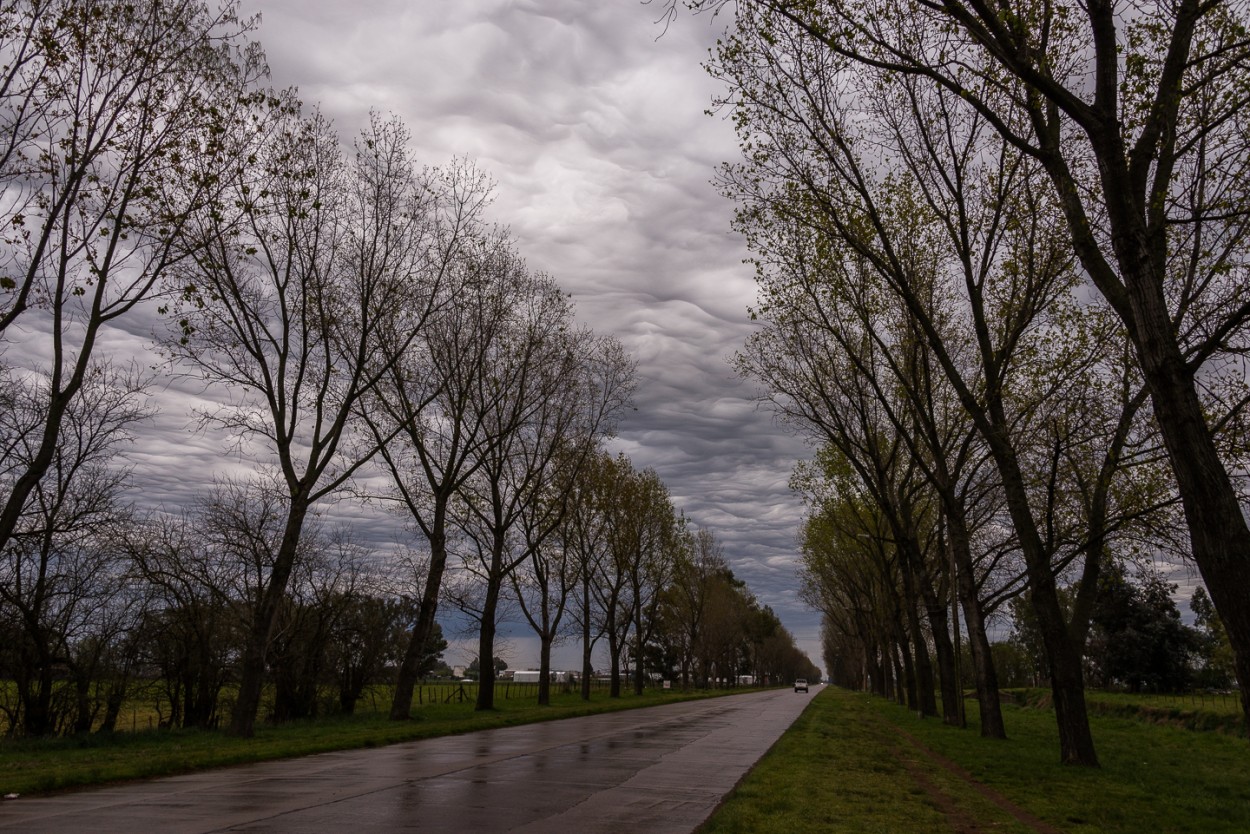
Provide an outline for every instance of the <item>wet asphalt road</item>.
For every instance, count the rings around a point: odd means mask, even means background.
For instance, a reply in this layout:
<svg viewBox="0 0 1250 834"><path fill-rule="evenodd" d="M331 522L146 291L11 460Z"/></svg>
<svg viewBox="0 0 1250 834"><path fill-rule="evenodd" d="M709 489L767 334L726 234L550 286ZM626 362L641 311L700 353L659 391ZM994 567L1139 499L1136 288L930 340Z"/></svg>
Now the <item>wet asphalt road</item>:
<svg viewBox="0 0 1250 834"><path fill-rule="evenodd" d="M0 804L0 831L43 832L105 832L189 834L203 832L580 832L690 832L710 814L720 800L783 733L808 703L810 696L784 689L397 744L378 749L347 751L232 768L41 798L22 798Z"/></svg>

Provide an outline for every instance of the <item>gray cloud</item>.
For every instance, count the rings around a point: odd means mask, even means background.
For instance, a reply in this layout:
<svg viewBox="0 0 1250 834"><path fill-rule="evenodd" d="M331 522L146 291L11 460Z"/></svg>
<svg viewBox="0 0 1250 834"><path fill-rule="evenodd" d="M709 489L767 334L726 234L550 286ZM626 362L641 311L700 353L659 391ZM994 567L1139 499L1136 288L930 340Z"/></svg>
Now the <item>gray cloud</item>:
<svg viewBox="0 0 1250 834"><path fill-rule="evenodd" d="M640 467L654 467L692 523L712 529L723 542L734 569L799 638L801 646L819 663L818 618L797 600L794 538L802 509L786 485L793 463L806 449L756 406L754 387L736 377L729 360L753 329L745 310L754 300L754 286L743 243L729 231L732 208L711 183L717 164L738 154L732 130L722 119L703 115L717 89L699 66L719 30L703 18L680 18L661 38L654 5L569 0L361 0L349 6L332 0L245 0L243 12L264 15L257 37L266 48L276 87L297 86L303 99L333 118L346 139L365 124L370 110L395 112L409 125L419 160L436 166L462 155L473 159L499 183L492 219L510 226L531 267L551 273L574 296L580 317L600 332L613 333L637 359L641 384L615 445ZM198 429L191 409L212 407L218 395L193 379L163 378L151 401L160 410L128 454L134 465L136 499L149 508L187 505L217 477L242 474L253 467L223 437ZM150 310L107 333L106 349L156 368L161 360L150 350L160 319ZM340 505L325 509L332 520L355 523L363 536L382 549L409 541L399 521L375 508ZM518 632L516 647L531 645ZM537 659L518 655L521 666Z"/></svg>
<svg viewBox="0 0 1250 834"><path fill-rule="evenodd" d="M704 115L718 89L699 66L720 30L706 18L680 18L662 36L654 5L566 0L476 0L416 4L378 0L353 4L350 12L331 1L251 0L265 15L260 35L279 85L296 84L307 102L316 102L349 133L371 109L391 110L405 118L424 162L437 165L455 156L471 156L499 182L494 218L510 226L532 267L550 272L574 295L580 316L599 331L614 333L639 361L640 384L635 410L623 421L616 445L639 465L655 468L692 522L716 531L736 572L774 609L819 664L818 618L797 600L794 536L803 511L787 485L790 469L806 449L756 406L753 385L738 379L728 361L752 330L745 309L754 302L754 282L742 242L728 231L733 209L711 182L720 163L737 157L736 140L724 119Z"/></svg>

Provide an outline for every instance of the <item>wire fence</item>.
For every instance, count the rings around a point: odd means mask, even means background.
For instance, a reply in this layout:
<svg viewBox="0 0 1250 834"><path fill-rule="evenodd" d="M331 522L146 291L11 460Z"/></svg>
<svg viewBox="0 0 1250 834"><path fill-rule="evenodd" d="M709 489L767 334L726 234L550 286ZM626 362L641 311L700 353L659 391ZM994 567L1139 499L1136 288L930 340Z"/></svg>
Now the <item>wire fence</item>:
<svg viewBox="0 0 1250 834"><path fill-rule="evenodd" d="M479 683L467 681L432 681L419 684L413 696L418 705L443 703L454 703L476 700ZM529 681L519 682L505 679L495 681L495 698L506 700L537 700L540 683ZM561 680L551 682L549 690L553 693L580 692L580 682L568 682ZM591 680L591 692L607 692L610 688L610 680L595 678ZM623 687L629 686L628 682L623 682Z"/></svg>
<svg viewBox="0 0 1250 834"><path fill-rule="evenodd" d="M1136 703L1145 706L1174 709L1184 709L1200 711L1238 714L1241 710L1240 692L1233 690L1194 690L1189 692L1175 693L1123 693L1099 692L1095 697L1119 702Z"/></svg>

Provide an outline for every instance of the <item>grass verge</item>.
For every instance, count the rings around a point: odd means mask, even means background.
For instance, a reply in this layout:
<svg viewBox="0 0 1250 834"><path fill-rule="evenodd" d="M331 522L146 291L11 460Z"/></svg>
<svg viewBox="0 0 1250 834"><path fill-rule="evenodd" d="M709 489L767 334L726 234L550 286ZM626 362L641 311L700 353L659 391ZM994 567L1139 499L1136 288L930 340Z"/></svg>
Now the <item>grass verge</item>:
<svg viewBox="0 0 1250 834"><path fill-rule="evenodd" d="M734 693L734 690L683 693L678 691L648 690L641 696L625 695L617 700L603 697L586 702L576 694L553 694L551 707L538 707L531 701L499 701L494 712L474 713L472 703L428 704L416 710L413 721L391 722L381 713L325 718L276 726L259 726L253 739L240 739L215 731L182 730L123 733L43 740L6 740L0 743L0 794L15 793L24 795L140 778L171 775L216 767L292 757L336 750L370 747L439 736L594 714Z"/></svg>
<svg viewBox="0 0 1250 834"><path fill-rule="evenodd" d="M1058 743L1052 711L1013 705L1005 707L1008 741L980 739L974 702L969 702L969 730L959 730L930 719L922 720L896 705L868 695L827 688L701 829L702 834L733 832L1039 832L1232 832L1250 832L1250 751L1245 740L1228 734L1157 725L1129 717L1096 714L1091 721L1102 768L1070 768L1058 764ZM972 782L940 763L943 759L957 766Z"/></svg>

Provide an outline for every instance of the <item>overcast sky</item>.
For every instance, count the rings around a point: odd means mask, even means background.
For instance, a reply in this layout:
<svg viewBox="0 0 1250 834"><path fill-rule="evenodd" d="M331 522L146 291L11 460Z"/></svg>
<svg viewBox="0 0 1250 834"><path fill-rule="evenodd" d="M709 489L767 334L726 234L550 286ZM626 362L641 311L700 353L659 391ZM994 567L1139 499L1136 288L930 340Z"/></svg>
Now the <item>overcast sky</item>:
<svg viewBox="0 0 1250 834"><path fill-rule="evenodd" d="M396 113L410 126L419 160L437 166L457 156L471 157L499 183L492 219L511 227L531 268L551 273L574 297L580 317L596 329L616 335L640 364L636 409L624 421L617 444L639 467L654 466L690 520L717 533L735 572L776 612L819 666L818 618L796 599L794 538L802 508L787 487L788 473L805 448L775 425L770 413L757 407L754 387L736 378L728 360L750 332L746 309L754 300L754 284L742 242L728 230L733 207L711 184L717 165L738 155L730 124L705 114L718 87L700 67L724 22L685 14L666 29L656 21L661 9L632 0L394 0L244 0L243 11L262 13L258 37L267 52L275 86L297 86L302 99L332 117L347 140L364 124L371 109Z"/></svg>
<svg viewBox="0 0 1250 834"><path fill-rule="evenodd" d="M242 13L263 16L256 36L268 55L274 87L296 86L304 102L332 118L348 143L375 110L400 116L412 132L416 155L422 164L442 165L457 157L470 157L498 183L491 220L512 228L520 251L534 270L551 273L574 297L579 317L597 330L615 335L639 362L639 391L614 445L640 467L654 467L692 523L716 533L736 574L776 612L819 666L819 618L798 601L794 539L802 508L786 486L790 472L805 449L756 404L754 386L737 378L728 361L752 329L746 313L756 294L743 243L729 229L733 206L710 184L719 163L737 158L733 129L721 117L705 115L717 87L700 67L724 22L685 14L664 30L657 6L626 0L243 0ZM133 451L136 484L146 504L178 505L203 489L212 475L248 466L222 453L221 438L191 431L190 406L211 402L212 394L183 379L171 383L154 397L163 412ZM374 538L395 526L369 510L339 505L335 514L354 516ZM533 642L514 637L504 649L513 668L537 664ZM134 320L102 347L122 352L151 324ZM468 661L467 644L462 647L449 661Z"/></svg>

